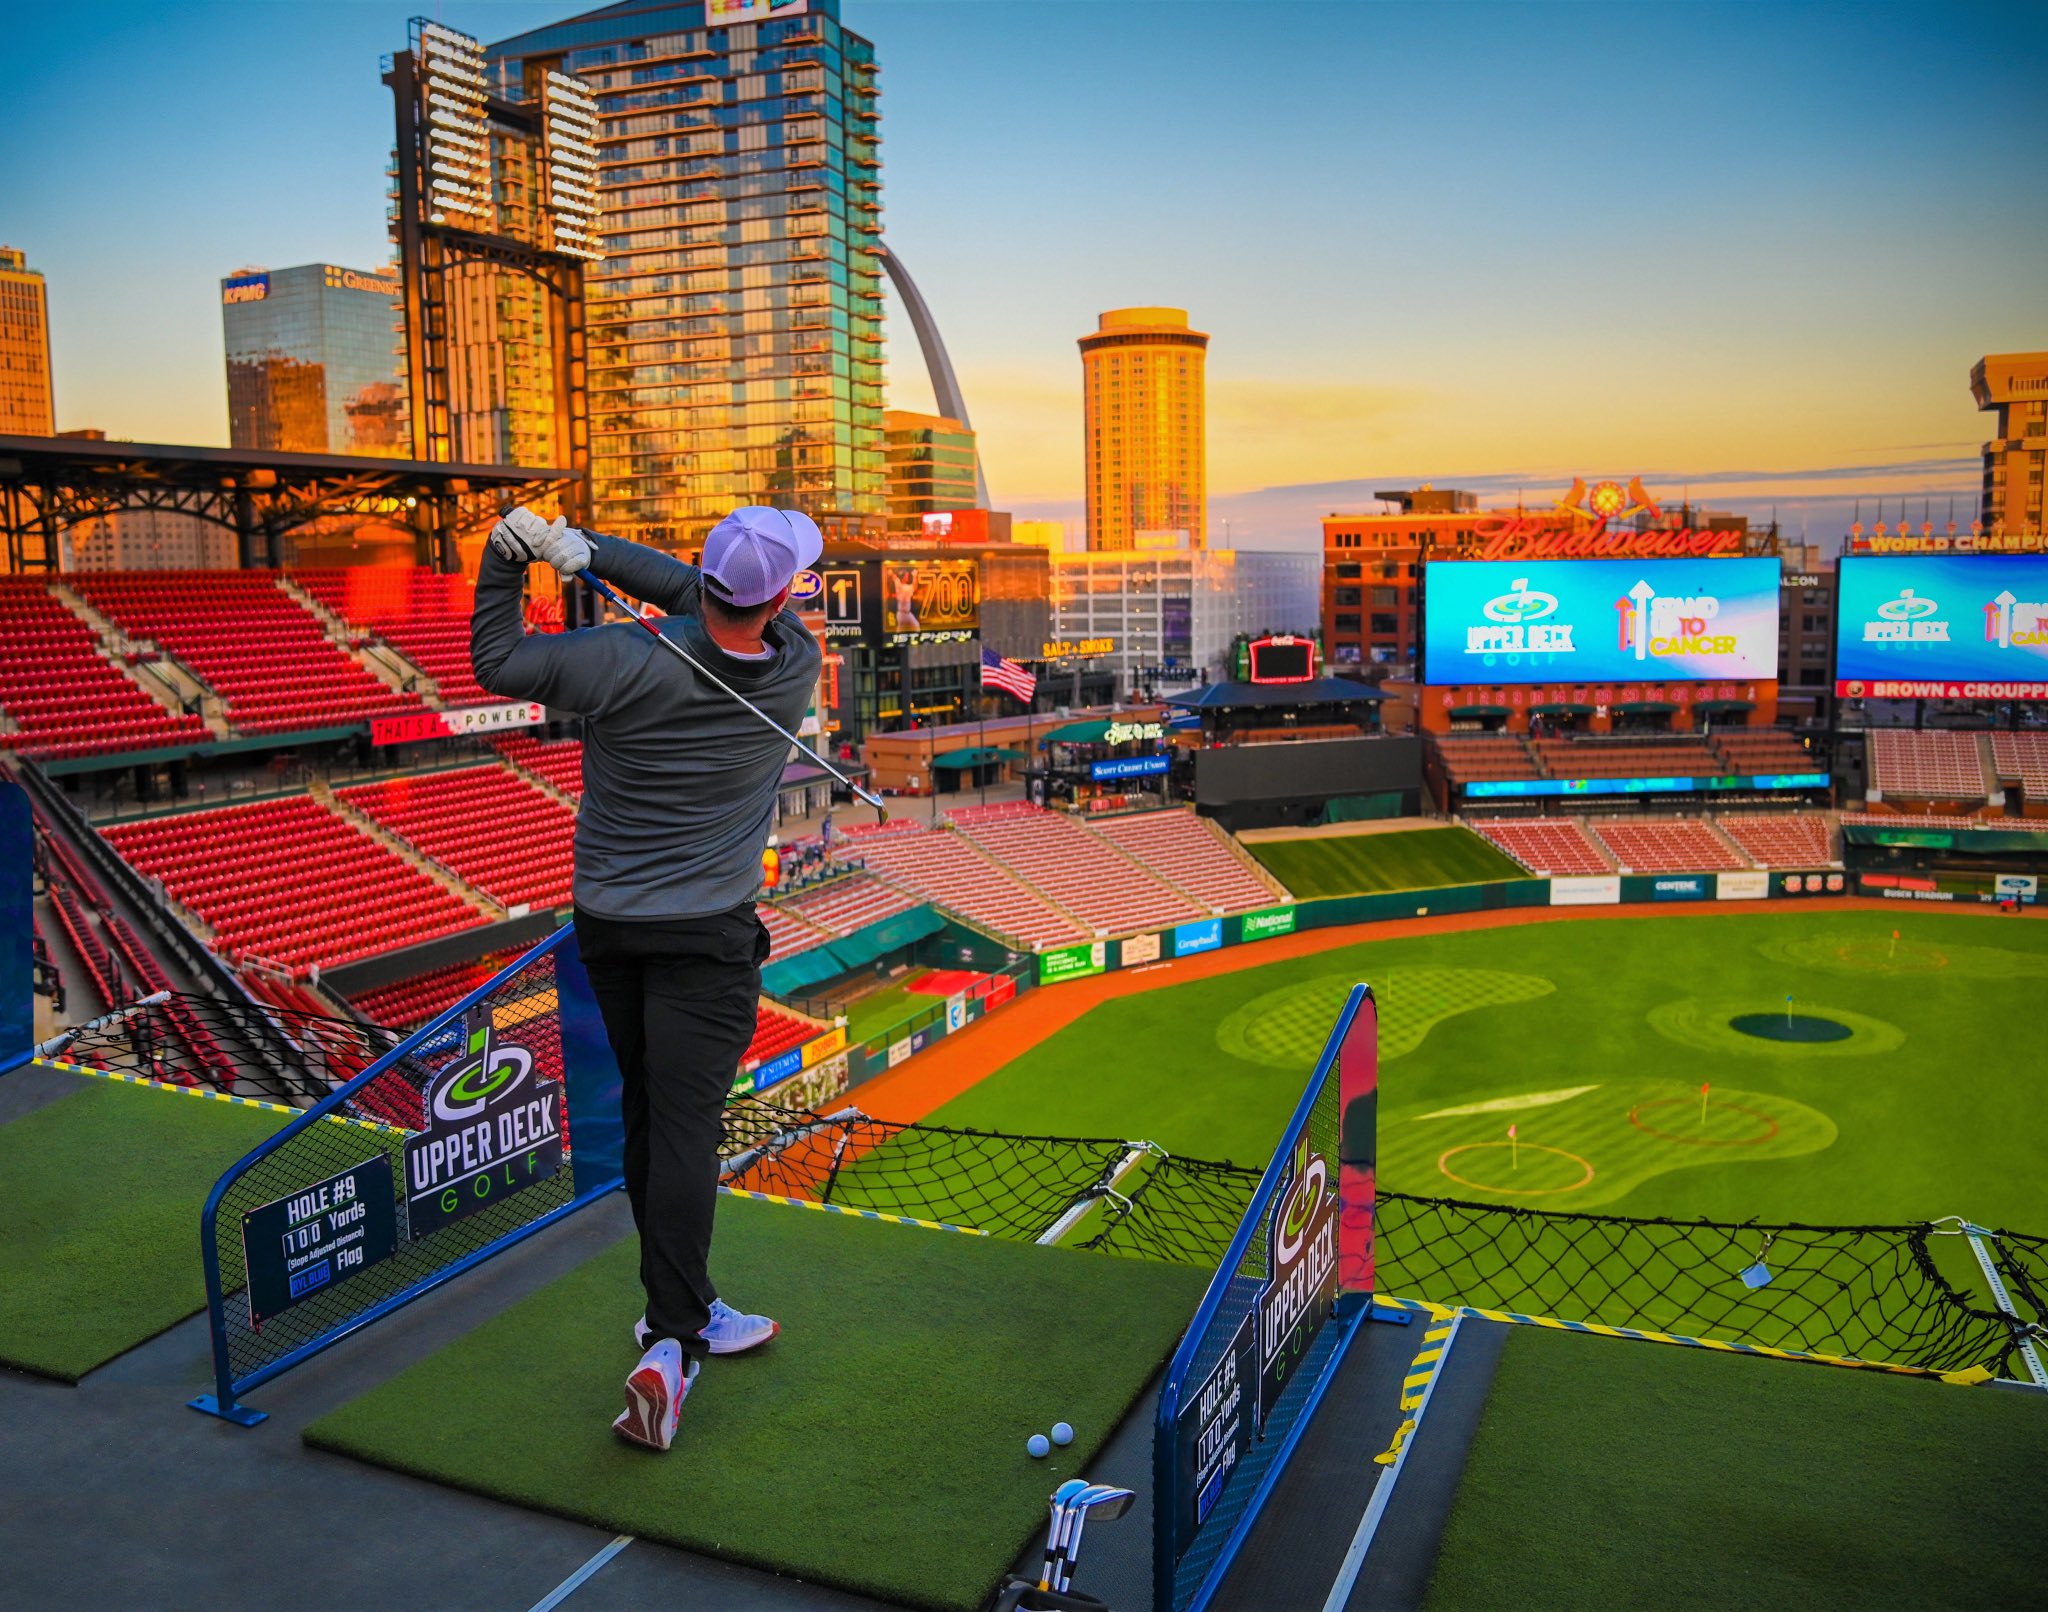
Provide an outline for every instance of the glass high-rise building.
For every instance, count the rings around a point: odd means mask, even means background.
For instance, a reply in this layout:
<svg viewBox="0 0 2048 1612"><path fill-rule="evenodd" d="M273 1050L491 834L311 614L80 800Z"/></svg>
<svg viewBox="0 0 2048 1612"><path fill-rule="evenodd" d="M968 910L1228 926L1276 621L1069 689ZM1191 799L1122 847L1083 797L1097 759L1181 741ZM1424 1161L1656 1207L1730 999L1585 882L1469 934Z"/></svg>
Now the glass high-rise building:
<svg viewBox="0 0 2048 1612"><path fill-rule="evenodd" d="M404 387L398 354L396 324L400 283L396 272L371 272L316 263L277 270L244 269L220 281L232 447L275 451L409 457Z"/></svg>
<svg viewBox="0 0 2048 1612"><path fill-rule="evenodd" d="M19 249L0 245L0 433L45 436L55 433L46 289L42 273L27 266L25 254Z"/></svg>
<svg viewBox="0 0 2048 1612"><path fill-rule="evenodd" d="M884 449L887 492L887 531L892 538L924 536L923 518L926 514L972 510L978 505L976 434L956 419L891 409L884 414Z"/></svg>
<svg viewBox="0 0 2048 1612"><path fill-rule="evenodd" d="M630 0L503 40L486 52L499 92L518 99L538 68L577 74L596 94L604 259L586 268L592 491L599 528L646 541L687 548L735 504L768 503L807 510L831 533L879 529L885 506L881 405L880 181L874 47L840 25L838 0L714 0L669 6Z"/></svg>

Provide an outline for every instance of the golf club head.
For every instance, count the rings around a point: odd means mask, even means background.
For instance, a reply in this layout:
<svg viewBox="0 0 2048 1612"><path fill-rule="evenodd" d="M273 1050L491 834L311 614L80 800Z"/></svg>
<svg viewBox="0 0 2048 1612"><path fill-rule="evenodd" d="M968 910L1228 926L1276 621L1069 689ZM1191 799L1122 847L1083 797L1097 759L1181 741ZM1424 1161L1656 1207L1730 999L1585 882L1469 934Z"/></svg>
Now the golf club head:
<svg viewBox="0 0 2048 1612"><path fill-rule="evenodd" d="M1069 1504L1074 1511L1102 1521L1115 1521L1124 1516L1135 1498L1134 1491L1107 1485L1090 1485Z"/></svg>

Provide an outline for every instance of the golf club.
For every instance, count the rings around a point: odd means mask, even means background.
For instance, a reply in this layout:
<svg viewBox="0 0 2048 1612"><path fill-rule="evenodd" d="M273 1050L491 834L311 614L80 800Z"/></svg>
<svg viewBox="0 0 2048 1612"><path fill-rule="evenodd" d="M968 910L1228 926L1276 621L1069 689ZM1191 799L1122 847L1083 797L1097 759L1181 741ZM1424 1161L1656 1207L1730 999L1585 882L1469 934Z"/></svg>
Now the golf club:
<svg viewBox="0 0 2048 1612"><path fill-rule="evenodd" d="M1104 1521L1114 1521L1124 1516L1135 1497L1134 1491L1103 1485L1091 1485L1069 1503L1069 1511L1073 1520L1056 1589L1063 1592L1070 1588L1079 1557L1082 1538L1088 1516L1098 1511Z"/></svg>
<svg viewBox="0 0 2048 1612"><path fill-rule="evenodd" d="M847 774L768 716L743 695L733 689L682 646L660 632L655 623L637 611L604 581L594 576L587 569L576 573L580 580L647 630L655 639L717 689L737 702L806 757L846 787L857 797L877 810L879 822L887 822L887 807L881 798L853 781Z"/></svg>
<svg viewBox="0 0 2048 1612"><path fill-rule="evenodd" d="M1085 1481L1077 1478L1064 1481L1053 1493L1050 1500L1050 1518L1046 1545L1038 1587L1042 1590L1052 1590L1062 1558L1060 1549L1068 1504L1071 1500L1089 1487Z"/></svg>

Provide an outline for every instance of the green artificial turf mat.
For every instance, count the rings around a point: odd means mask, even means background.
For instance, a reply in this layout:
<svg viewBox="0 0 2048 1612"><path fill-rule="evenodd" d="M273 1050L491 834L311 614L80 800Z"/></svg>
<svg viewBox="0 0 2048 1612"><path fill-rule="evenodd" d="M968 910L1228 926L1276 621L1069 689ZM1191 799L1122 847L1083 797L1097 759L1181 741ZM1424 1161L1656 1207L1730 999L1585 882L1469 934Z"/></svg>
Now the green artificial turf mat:
<svg viewBox="0 0 2048 1612"><path fill-rule="evenodd" d="M78 1075L73 1094L0 1127L0 1362L70 1382L205 1307L198 1216L209 1189L227 1167L287 1122L286 1116L261 1108Z"/></svg>
<svg viewBox="0 0 2048 1612"><path fill-rule="evenodd" d="M1299 899L1524 879L1530 877L1527 871L1479 836L1459 826L1247 843L1245 847Z"/></svg>
<svg viewBox="0 0 2048 1612"><path fill-rule="evenodd" d="M1518 1327L1506 1344L1446 1528L1426 1603L1432 1612L1503 1608L1672 1607L1750 1608L2007 1607L2037 1603L2048 1576L2048 1489L2014 1476L2034 1469L2048 1441L2048 1397Z"/></svg>
<svg viewBox="0 0 2048 1612"><path fill-rule="evenodd" d="M1238 953L1242 971L1176 985L1171 967L1153 976L1159 987L1099 1005L937 1110L934 1123L1010 1132L1152 1139L1177 1155L1265 1164L1352 981L1371 981L1381 1004L1380 1184L1396 1191L1638 1215L1817 1224L1894 1224L1960 1213L1981 1224L2048 1233L2048 1178L2040 1171L2037 1129L2014 1121L2033 1097L2024 1028L2037 1017L2048 925L1980 915L1896 911L1804 912L1790 905L1773 910L1568 921L1378 940L1259 966L1256 945ZM1539 1197L1491 1195L1453 1180L1438 1164L1448 1146L1504 1140L1510 1122L1524 1140L1579 1153L1595 1170L1584 1187ZM1699 1100L1702 1081L1717 1095L1764 1112L1782 1128L1767 1144L1691 1145L1645 1134ZM1795 1010L1836 1019L1853 1032L1843 1041L1787 1044L1740 1034L1731 1018L1783 1010L1789 993ZM1516 1182L1451 1160L1451 1173L1500 1186ZM1478 1104L1473 1120L1424 1117ZM1709 1124L1741 1117L1714 1106Z"/></svg>
<svg viewBox="0 0 2048 1612"><path fill-rule="evenodd" d="M708 1362L684 1410L677 1445L663 1456L622 1444L609 1429L635 1356L627 1329L643 1303L631 1239L306 1430L310 1444L595 1525L918 1606L968 1611L981 1603L1042 1520L1048 1492L1086 1466L1171 1350L1208 1280L1202 1270L960 1235L743 1199L721 1198L713 1271L732 1303L777 1316L783 1335L756 1353ZM1042 1461L1028 1457L1024 1440L1061 1419L1076 1427L1076 1443Z"/></svg>

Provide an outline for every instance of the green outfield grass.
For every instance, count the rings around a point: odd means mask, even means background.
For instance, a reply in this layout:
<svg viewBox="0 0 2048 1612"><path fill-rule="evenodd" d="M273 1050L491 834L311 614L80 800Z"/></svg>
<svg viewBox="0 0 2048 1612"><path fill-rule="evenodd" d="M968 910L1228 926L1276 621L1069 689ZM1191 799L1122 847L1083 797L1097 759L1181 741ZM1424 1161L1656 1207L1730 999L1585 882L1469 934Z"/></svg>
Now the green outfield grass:
<svg viewBox="0 0 2048 1612"><path fill-rule="evenodd" d="M1644 1606L1735 1608L2009 1607L2035 1603L2048 1576L2048 1489L2011 1477L2034 1466L2048 1441L2048 1397L1525 1328L1510 1335L1457 1493L1425 1604L1433 1611Z"/></svg>
<svg viewBox="0 0 2048 1612"><path fill-rule="evenodd" d="M943 1002L944 998L912 991L908 981L921 977L927 970L915 966L903 980L883 987L853 1001L845 1008L849 1043L857 1045L869 1038L887 1031L923 1010Z"/></svg>
<svg viewBox="0 0 2048 1612"><path fill-rule="evenodd" d="M1165 970L1158 989L1104 1004L937 1111L938 1123L1022 1132L1148 1138L1179 1154L1264 1163L1352 981L1372 982L1383 1010L1379 1179L1400 1192L1553 1208L1831 1224L1892 1223L1956 1214L2021 1230L2048 1231L2048 1189L2031 1124L2033 1026L2048 983L2048 925L1998 917L1895 911L1808 913L1791 910L1553 923L1368 943L1176 987ZM1782 1012L1789 992L1797 1014L1835 1018L1850 1033L1827 1044L1762 1041L1729 1028L1733 1016Z"/></svg>
<svg viewBox="0 0 2048 1612"><path fill-rule="evenodd" d="M1305 899L1529 878L1527 871L1481 837L1459 826L1248 843L1244 847L1298 897Z"/></svg>
<svg viewBox="0 0 2048 1612"><path fill-rule="evenodd" d="M609 1431L635 1354L628 1328L643 1304L631 1239L308 1429L308 1443L523 1505L909 1605L973 1612L1042 1522L1047 1492L1084 1469L1166 1356L1201 1296L1208 1273L729 1198L720 1202L714 1272L732 1302L776 1315L784 1333L757 1353L707 1363L685 1407L678 1442L665 1456L626 1446ZM1060 1419L1075 1426L1076 1443L1043 1461L1029 1458L1024 1440Z"/></svg>
<svg viewBox="0 0 2048 1612"><path fill-rule="evenodd" d="M259 1108L79 1075L72 1095L0 1126L0 1362L70 1382L205 1307L198 1232L200 1208L212 1184L228 1166L286 1123L286 1116Z"/></svg>

